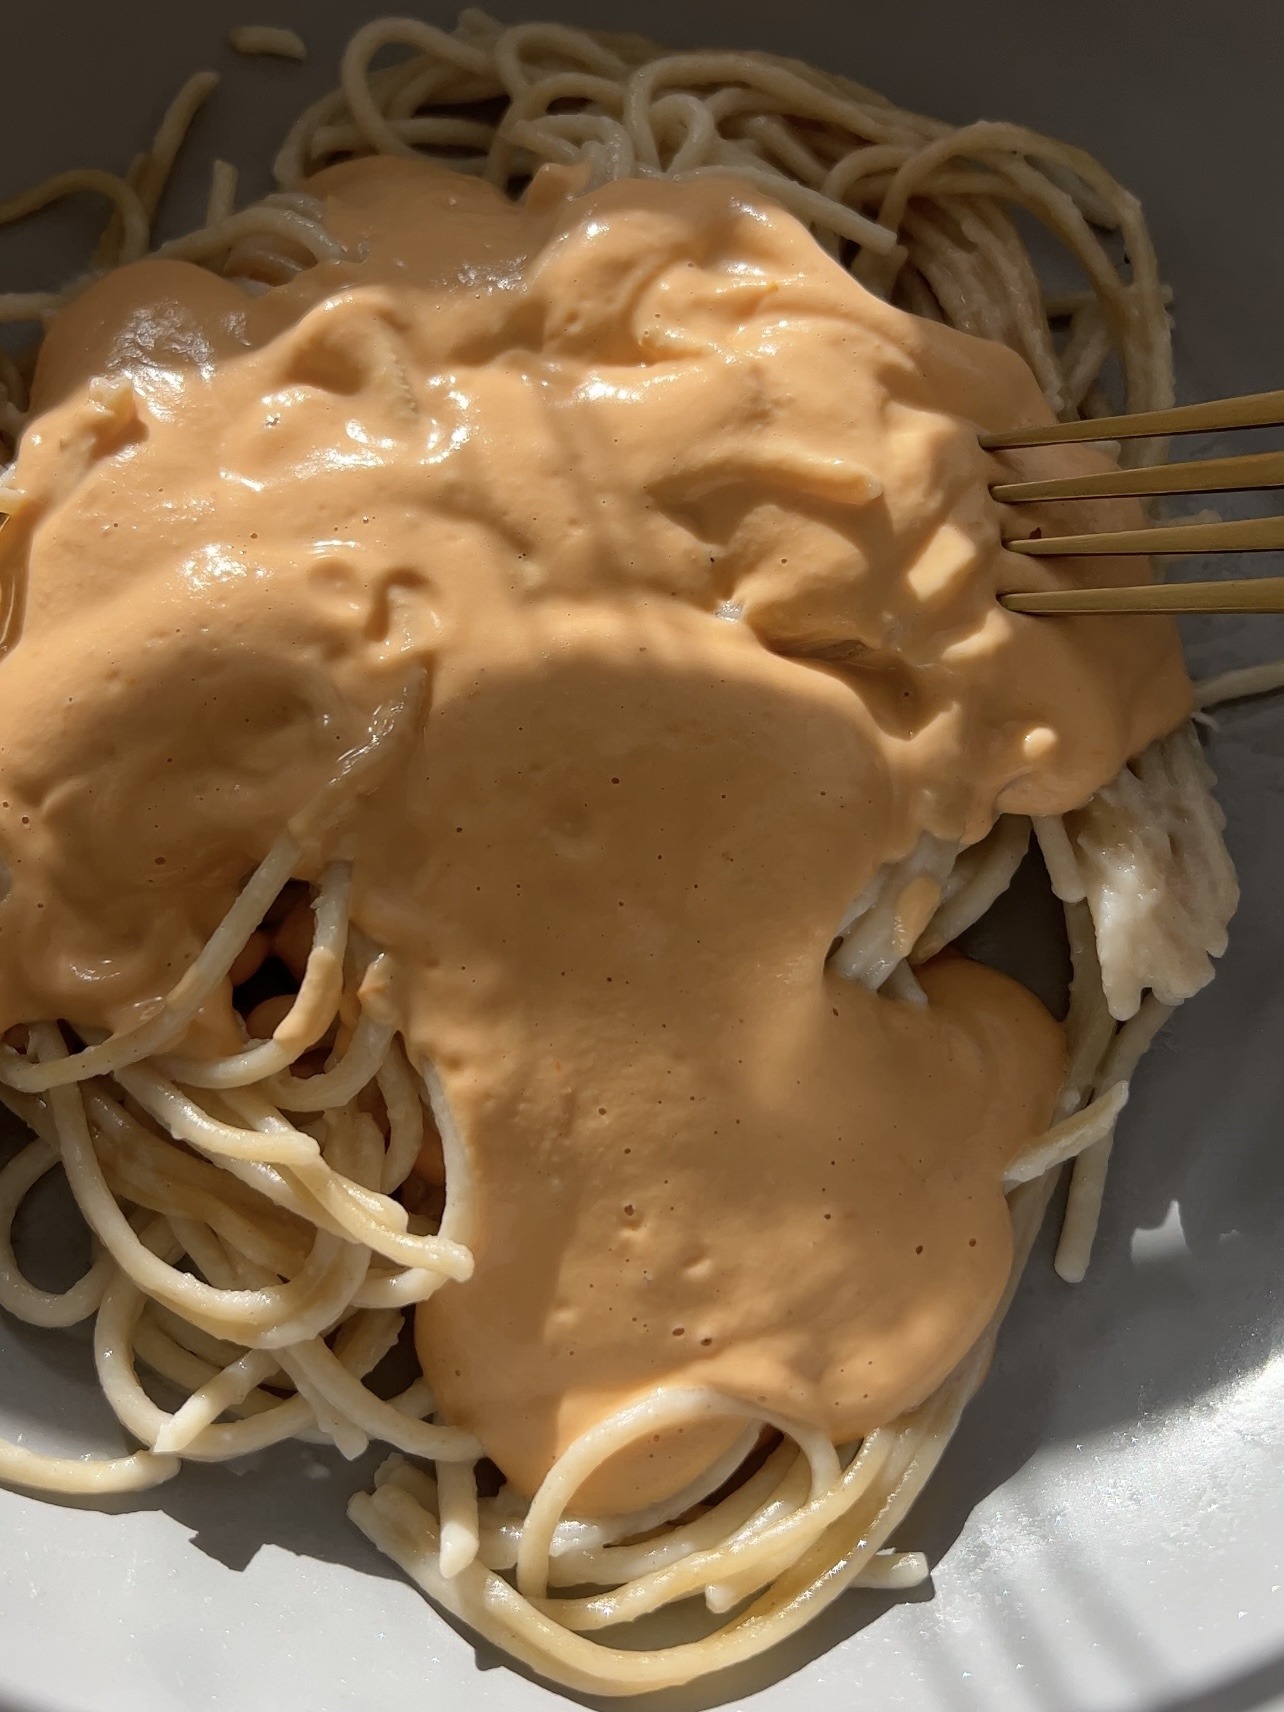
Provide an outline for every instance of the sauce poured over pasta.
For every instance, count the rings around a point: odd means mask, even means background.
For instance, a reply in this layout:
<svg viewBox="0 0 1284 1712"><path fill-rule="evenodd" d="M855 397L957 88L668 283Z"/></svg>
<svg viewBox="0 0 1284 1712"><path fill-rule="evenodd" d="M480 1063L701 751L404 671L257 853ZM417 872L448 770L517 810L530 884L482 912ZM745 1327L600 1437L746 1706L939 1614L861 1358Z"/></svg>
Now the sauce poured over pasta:
<svg viewBox="0 0 1284 1712"><path fill-rule="evenodd" d="M1054 573L1005 553L979 431L1044 417L1036 382L1012 353L894 310L858 286L790 216L729 178L620 182L587 192L576 172L545 167L518 205L483 184L420 163L386 158L332 167L310 183L345 254L261 293L180 262L142 261L90 286L51 326L15 478L24 499L0 536L11 618L0 674L0 843L10 882L0 909L0 1025L51 1017L107 1028L135 1021L172 985L286 822L297 816L311 878L335 855L354 862L353 922L388 954L366 1000L437 1074L462 1146L477 1269L420 1306L417 1347L446 1419L471 1429L512 1482L530 1492L573 1437L659 1383L694 1381L850 1441L926 1396L974 1341L1000 1295L1011 1257L1003 1165L1049 1118L1063 1063L1059 1026L1013 981L953 955L922 968L923 1006L870 993L825 966L852 899L925 833L966 846L1000 814L1068 811L1189 710L1190 690L1167 622L1020 619L995 595ZM617 1457L580 1496L595 1511L629 1510L683 1486L738 1429L700 1427ZM227 995L183 1049L234 1051L242 1038ZM904 900L906 951L937 902L927 880ZM1098 453L1061 450L1057 466L1097 467Z"/></svg>

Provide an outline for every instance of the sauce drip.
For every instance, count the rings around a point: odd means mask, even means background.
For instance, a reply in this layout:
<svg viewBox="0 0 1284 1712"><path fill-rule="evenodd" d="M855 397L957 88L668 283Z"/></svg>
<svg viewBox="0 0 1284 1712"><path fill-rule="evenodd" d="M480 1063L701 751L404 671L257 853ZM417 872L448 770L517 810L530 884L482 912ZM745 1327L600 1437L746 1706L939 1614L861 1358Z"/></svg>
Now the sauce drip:
<svg viewBox="0 0 1284 1712"><path fill-rule="evenodd" d="M998 592L1065 574L1006 554L987 485L1005 469L1048 467L1049 453L994 460L976 432L1046 418L1046 407L1020 358L875 300L770 201L729 179L620 182L584 193L574 172L545 167L521 203L429 164L380 159L331 167L310 184L347 255L258 294L182 262L142 261L90 285L49 329L15 481L25 498L0 535L0 571L15 600L0 676L1 1025L54 1016L101 1027L134 1021L173 983L272 842L371 732L391 724L376 760L309 848L305 877L334 855L354 861L353 921L390 955L384 1004L418 1062L435 1067L462 1138L475 1214L476 1273L420 1308L417 1345L446 1418L474 1431L511 1481L530 1492L571 1437L660 1382L706 1383L849 1440L919 1401L959 1359L994 1309L1011 1257L1001 1170L1050 1115L1063 1059L1059 1027L1023 988L953 955L923 971L926 1007L874 995L826 970L827 949L853 897L925 832L969 844L1002 812L1057 813L1079 804L1190 707L1174 630L1164 620L1021 619L996 604ZM670 1435L616 1460L580 1496L590 1509L630 1509L685 1484L725 1439L721 1429ZM236 1049L230 999L186 1049ZM1131 505L1076 507L1075 526L1130 520ZM1053 467L1099 468L1099 453L1066 447ZM932 897L902 900L911 938ZM1128 580L1132 566L1095 559L1092 575Z"/></svg>

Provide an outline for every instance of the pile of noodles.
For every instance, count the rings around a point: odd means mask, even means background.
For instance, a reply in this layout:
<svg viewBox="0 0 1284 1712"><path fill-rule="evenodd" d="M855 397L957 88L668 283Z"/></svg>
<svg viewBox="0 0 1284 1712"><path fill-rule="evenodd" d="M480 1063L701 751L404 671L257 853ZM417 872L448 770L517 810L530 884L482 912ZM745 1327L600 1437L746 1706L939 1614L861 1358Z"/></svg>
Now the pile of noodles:
<svg viewBox="0 0 1284 1712"><path fill-rule="evenodd" d="M909 1587L927 1572L921 1556L886 1547L939 1458L986 1365L1001 1313L958 1370L918 1410L837 1451L814 1428L753 1417L728 1457L670 1503L610 1521L568 1515L585 1476L623 1445L670 1422L745 1410L710 1390L665 1388L576 1440L530 1502L478 1475L480 1446L435 1415L424 1380L388 1398L365 1383L400 1336L406 1311L472 1267L467 1166L434 1079L414 1069L399 1037L361 1009L360 992L380 951L348 928L349 867L335 862L302 900L293 874L301 852L285 828L217 932L154 1017L110 1039L85 1039L51 1018L14 1035L0 1060L0 1094L35 1135L0 1175L0 1303L29 1324L66 1327L91 1318L100 1386L141 1450L104 1460L56 1458L0 1443L0 1481L60 1494L139 1490L173 1477L184 1459L223 1460L293 1437L328 1442L355 1458L375 1439L396 1451L350 1508L355 1523L441 1605L539 1672L577 1689L624 1694L678 1683L762 1652L852 1586ZM278 192L238 211L234 169L215 162L204 227L155 251L268 285L340 251L304 186L309 172L353 153L429 154L516 191L543 162L588 162L593 179L734 171L779 199L864 283L910 311L1010 345L1024 357L1062 418L1172 403L1170 334L1155 257L1137 202L1088 154L1009 123L952 126L905 111L849 80L773 56L737 51L666 54L645 41L538 23L508 28L470 9L452 34L403 18L363 27L344 53L341 87L303 112L277 156ZM1062 1165L1074 1162L1056 1267L1075 1280L1087 1265L1117 1117L1138 1059L1172 1008L1208 980L1236 894L1194 727L1155 743L1083 808L1061 820L1002 816L984 842L965 851L928 837L854 901L834 960L843 976L907 997L917 992L914 968L986 914L1036 839L1064 911L1072 962L1068 1067L1056 1122L1008 1172L1018 1277ZM63 174L0 207L1 222L86 191L112 204L90 273L148 254L154 217L186 130L218 78L201 72L178 93L151 145L122 178L101 170ZM170 1051L207 997L281 947L287 922L297 985L267 1036L212 1064ZM50 1170L63 1171L96 1247L90 1270L62 1294L38 1290L16 1264L11 1227L27 1192ZM710 1635L658 1651L613 1646L598 1633L693 1596L727 1620ZM1045 292L1021 231L1033 218L1078 264L1080 290ZM922 873L942 885L942 904L915 945L897 941L898 899ZM0 453L22 433L28 366L0 353ZM0 321L40 323L79 287L0 294ZM1276 667L1211 685L1204 700L1277 686ZM426 1194L415 1164L436 1135L445 1184Z"/></svg>

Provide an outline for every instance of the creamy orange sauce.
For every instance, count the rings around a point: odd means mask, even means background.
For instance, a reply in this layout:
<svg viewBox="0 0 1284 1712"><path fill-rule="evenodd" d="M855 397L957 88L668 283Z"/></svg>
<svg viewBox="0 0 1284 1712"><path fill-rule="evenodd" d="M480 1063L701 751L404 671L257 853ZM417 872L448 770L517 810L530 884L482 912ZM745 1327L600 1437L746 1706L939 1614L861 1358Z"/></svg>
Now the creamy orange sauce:
<svg viewBox="0 0 1284 1712"><path fill-rule="evenodd" d="M311 185L348 256L258 295L184 263L145 261L95 282L50 328L15 480L25 499L0 535L0 572L14 602L0 673L0 1025L53 1016L109 1027L135 1019L175 980L274 839L373 730L392 723L373 766L311 837L304 877L335 855L354 860L354 921L391 959L381 994L419 1063L435 1065L462 1136L475 1210L475 1277L443 1288L417 1315L419 1353L448 1419L474 1430L508 1477L529 1492L575 1433L661 1382L706 1383L849 1440L921 1399L957 1361L992 1312L1010 1262L1002 1167L1048 1119L1063 1060L1059 1026L1014 982L953 956L925 970L925 1008L870 994L825 969L830 942L854 895L924 832L971 843L1005 810L1047 814L1075 807L1190 705L1174 632L1164 620L1020 619L995 594L1072 574L1005 553L988 485L1007 467L978 449L977 430L1045 418L1036 383L1017 356L891 309L857 286L788 215L731 180L627 181L579 195L575 175L545 168L522 203L426 164L368 160L327 170ZM611 1465L581 1501L619 1510L678 1488L717 1447L711 1434L673 1435ZM1021 518L1053 530L1131 511L1086 505ZM935 906L926 881L900 902L907 945ZM240 1042L229 1002L199 1036L212 1051ZM1097 468L1098 453L1065 449L1054 467ZM1095 559L1091 575L1129 579L1134 568Z"/></svg>

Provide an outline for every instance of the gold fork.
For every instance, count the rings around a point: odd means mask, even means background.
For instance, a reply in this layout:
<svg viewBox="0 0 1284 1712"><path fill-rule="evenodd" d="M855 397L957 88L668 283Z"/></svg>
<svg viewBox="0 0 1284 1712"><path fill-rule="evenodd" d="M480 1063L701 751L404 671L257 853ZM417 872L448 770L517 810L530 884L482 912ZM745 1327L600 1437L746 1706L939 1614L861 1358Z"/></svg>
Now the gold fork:
<svg viewBox="0 0 1284 1712"><path fill-rule="evenodd" d="M1284 452L1267 452L1053 479L997 483L990 488L994 499L1009 504L1082 498L1225 492L1284 487ZM1284 577L1010 593L1000 598L1009 609L1029 613L1284 612ZM980 444L989 450L1219 431L1284 424L1284 390L1167 409L983 435ZM1029 556L1191 554L1284 549L1284 516L1238 520L1165 524L1138 529L1006 540L1009 550Z"/></svg>

